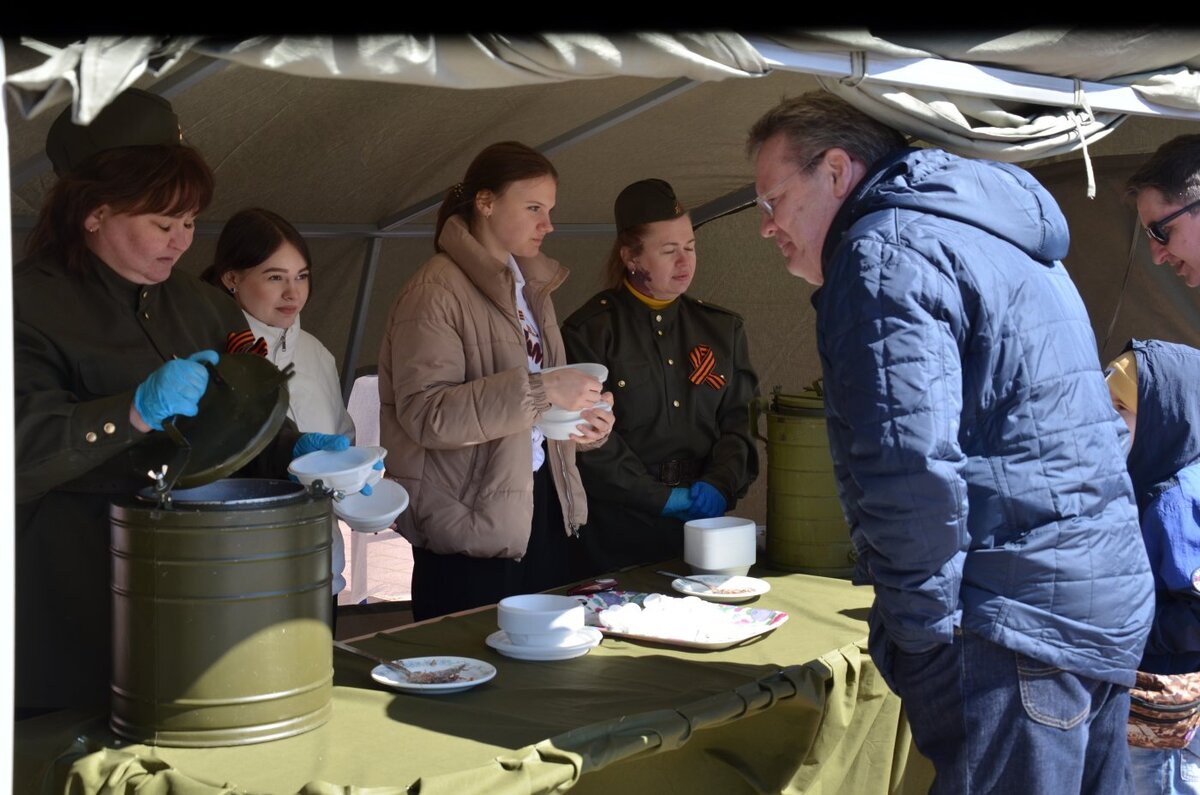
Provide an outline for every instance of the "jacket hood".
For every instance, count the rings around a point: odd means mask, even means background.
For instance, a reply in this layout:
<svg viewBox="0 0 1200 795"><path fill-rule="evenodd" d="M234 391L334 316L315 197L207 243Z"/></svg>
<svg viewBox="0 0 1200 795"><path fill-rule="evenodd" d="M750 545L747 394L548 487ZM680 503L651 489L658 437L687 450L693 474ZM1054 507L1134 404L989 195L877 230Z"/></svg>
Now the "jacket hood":
<svg viewBox="0 0 1200 795"><path fill-rule="evenodd" d="M1170 486L1177 472L1200 460L1200 382L1200 350L1184 345L1156 340L1141 341L1134 338L1124 350L1133 350L1137 364L1137 407L1134 440L1127 459L1127 465L1138 502L1139 510L1143 510L1161 491Z"/></svg>
<svg viewBox="0 0 1200 795"><path fill-rule="evenodd" d="M859 218L876 211L890 209L906 209L955 220L972 225L1011 243L1033 259L1049 263L1066 256L1069 244L1069 234L1065 218L1053 197L1030 173L1014 165L992 161L967 159L936 149L904 149L884 159L871 170L841 208L826 239L824 253L826 263L843 235Z"/></svg>

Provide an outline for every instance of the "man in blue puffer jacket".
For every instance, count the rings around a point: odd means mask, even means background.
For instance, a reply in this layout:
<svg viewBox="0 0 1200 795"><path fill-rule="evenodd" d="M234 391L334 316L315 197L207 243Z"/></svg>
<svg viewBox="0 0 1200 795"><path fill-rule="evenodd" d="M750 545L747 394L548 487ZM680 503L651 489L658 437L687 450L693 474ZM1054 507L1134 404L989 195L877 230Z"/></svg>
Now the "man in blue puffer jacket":
<svg viewBox="0 0 1200 795"><path fill-rule="evenodd" d="M843 507L859 557L855 582L874 584L870 651L882 674L904 701L916 744L937 768L934 792L1098 793L1130 791L1129 759L1124 737L1129 693L1153 614L1153 587L1124 456L1125 427L1112 407L1085 307L1059 260L1069 249L1065 220L1053 199L1027 172L1010 165L909 148L901 135L829 94L813 93L784 101L756 123L749 135L764 237L776 239L789 271L820 287L813 295L824 380L829 440Z"/></svg>

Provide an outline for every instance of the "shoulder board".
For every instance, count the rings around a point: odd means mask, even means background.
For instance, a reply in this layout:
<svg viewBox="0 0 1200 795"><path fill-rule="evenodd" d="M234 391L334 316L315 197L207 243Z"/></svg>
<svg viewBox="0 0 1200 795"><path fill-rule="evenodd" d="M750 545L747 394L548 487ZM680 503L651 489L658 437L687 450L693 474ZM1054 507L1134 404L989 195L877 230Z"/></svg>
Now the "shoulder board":
<svg viewBox="0 0 1200 795"><path fill-rule="evenodd" d="M732 316L740 320L743 319L741 314L725 307L700 299L692 298L686 294L682 297L693 305L706 309Z"/></svg>
<svg viewBox="0 0 1200 795"><path fill-rule="evenodd" d="M586 322L592 318L615 309L615 297L613 291L606 290L592 296L569 316L563 325L578 325Z"/></svg>

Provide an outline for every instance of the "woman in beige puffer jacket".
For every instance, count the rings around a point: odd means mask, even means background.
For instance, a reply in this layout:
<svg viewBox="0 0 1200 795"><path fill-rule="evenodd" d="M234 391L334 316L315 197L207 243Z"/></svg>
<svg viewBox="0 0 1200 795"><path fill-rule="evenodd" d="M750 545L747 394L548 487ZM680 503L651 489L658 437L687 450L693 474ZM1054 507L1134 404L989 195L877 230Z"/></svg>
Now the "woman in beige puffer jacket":
<svg viewBox="0 0 1200 795"><path fill-rule="evenodd" d="M567 269L540 253L541 242L553 228L548 217L556 198L557 174L544 155L513 141L488 146L471 162L463 181L450 189L438 214L436 253L406 284L392 306L380 352L381 442L387 449L387 473L407 488L412 500L396 526L414 547L413 608L417 620L491 603L511 594L541 591L570 581L571 538L587 520L586 500L575 464L575 451L604 444L612 425L612 412L590 408L600 399L613 403L599 381L576 370L541 371L567 363L550 293L566 279ZM551 406L584 411L578 434L566 441L546 440L536 425Z"/></svg>

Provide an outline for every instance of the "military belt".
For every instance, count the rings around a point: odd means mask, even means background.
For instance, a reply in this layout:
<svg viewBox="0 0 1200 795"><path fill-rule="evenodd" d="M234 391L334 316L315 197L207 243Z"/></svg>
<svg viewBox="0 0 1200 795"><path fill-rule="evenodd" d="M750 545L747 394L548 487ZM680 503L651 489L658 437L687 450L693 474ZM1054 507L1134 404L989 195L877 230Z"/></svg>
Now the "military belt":
<svg viewBox="0 0 1200 795"><path fill-rule="evenodd" d="M647 467L649 474L665 485L674 486L693 483L701 473L701 462L693 458L671 460Z"/></svg>

